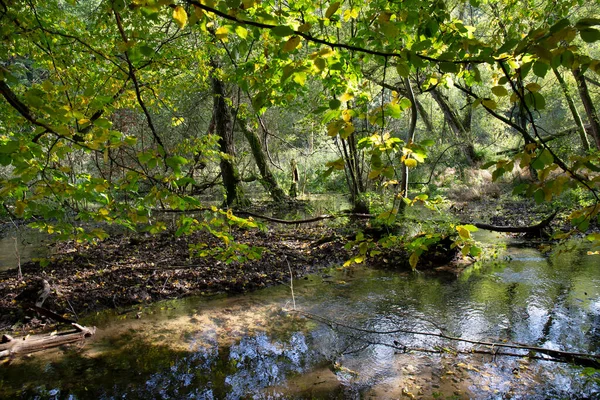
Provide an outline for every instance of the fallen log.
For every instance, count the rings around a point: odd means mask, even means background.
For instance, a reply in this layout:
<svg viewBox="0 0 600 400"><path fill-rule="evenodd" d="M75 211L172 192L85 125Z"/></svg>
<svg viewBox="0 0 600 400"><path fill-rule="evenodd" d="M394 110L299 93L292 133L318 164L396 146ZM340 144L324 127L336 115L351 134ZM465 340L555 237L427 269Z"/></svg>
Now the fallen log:
<svg viewBox="0 0 600 400"><path fill-rule="evenodd" d="M542 235L545 228L547 228L551 222L557 214L559 210L556 210L555 212L545 219L536 225L520 227L516 226L499 226L487 224L479 223L474 223L473 225L480 229L498 232L511 233L524 233L529 234Z"/></svg>
<svg viewBox="0 0 600 400"><path fill-rule="evenodd" d="M0 359L21 355L29 354L51 348L82 341L94 335L96 331L95 327L88 328L75 323L71 324L75 329L54 334L28 336L20 338L14 338L8 335L3 335L0 344Z"/></svg>

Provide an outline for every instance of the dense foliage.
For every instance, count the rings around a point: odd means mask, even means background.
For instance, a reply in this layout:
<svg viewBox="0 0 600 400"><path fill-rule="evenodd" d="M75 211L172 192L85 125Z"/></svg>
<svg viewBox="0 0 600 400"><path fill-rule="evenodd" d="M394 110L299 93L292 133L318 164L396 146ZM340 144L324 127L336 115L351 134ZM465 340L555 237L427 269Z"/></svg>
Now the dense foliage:
<svg viewBox="0 0 600 400"><path fill-rule="evenodd" d="M518 170L531 177L515 187L513 194L533 197L538 203L555 201L566 192L581 191L580 204L568 215L575 228L584 232L600 213L600 126L596 109L600 14L597 1L570 0L533 2L499 1L371 1L293 2L242 0L215 1L125 0L68 1L0 0L0 91L4 101L0 102L0 199L6 213L19 218L42 217L35 225L49 232L85 240L106 235L101 229L84 229L80 221L107 222L158 232L167 226L155 215L158 210L203 210L202 217L181 217L178 234L205 228L230 245L229 225L256 226L256 222L236 217L233 212L204 207L198 196L223 182L226 206L245 205L242 181L258 180L274 198L286 198L280 188L304 182L299 189L333 187L348 192L357 211L367 211L370 193L379 192L390 202L378 220L388 224L402 217L405 207L419 202L435 208L433 173L423 185L409 185L409 174L422 182L447 159L457 174L465 168L492 167L494 180ZM411 264L415 265L422 249L441 239L439 233L432 232L411 241ZM457 226L455 243L467 254L478 255L480 250L470 245L470 226ZM289 164L302 163L300 173L288 174ZM359 259L367 254L369 243L363 240ZM590 240L600 242L600 234L589 234Z"/></svg>

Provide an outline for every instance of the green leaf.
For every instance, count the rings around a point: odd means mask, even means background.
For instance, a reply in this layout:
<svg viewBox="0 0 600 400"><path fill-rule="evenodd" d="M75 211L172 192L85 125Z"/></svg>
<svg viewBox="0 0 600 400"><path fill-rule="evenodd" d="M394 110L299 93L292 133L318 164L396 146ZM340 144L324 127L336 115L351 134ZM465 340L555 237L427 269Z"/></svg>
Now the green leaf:
<svg viewBox="0 0 600 400"><path fill-rule="evenodd" d="M587 240L592 242L596 241L600 242L600 233L594 233L586 236L586 238Z"/></svg>
<svg viewBox="0 0 600 400"><path fill-rule="evenodd" d="M408 77L410 72L410 68L409 65L403 62L401 62L397 64L396 68L399 76L404 77Z"/></svg>
<svg viewBox="0 0 600 400"><path fill-rule="evenodd" d="M494 100L488 99L483 99L482 102L483 105L488 108L492 110L496 109L497 108L497 104Z"/></svg>
<svg viewBox="0 0 600 400"><path fill-rule="evenodd" d="M5 166L6 166L10 165L12 161L12 157L10 155L6 154L0 153L0 165Z"/></svg>
<svg viewBox="0 0 600 400"><path fill-rule="evenodd" d="M545 165L550 165L554 162L554 158L549 150L545 149L544 149L542 153L540 154L539 158L544 164Z"/></svg>
<svg viewBox="0 0 600 400"><path fill-rule="evenodd" d="M411 49L412 51L416 52L428 49L432 46L432 43L430 39L426 39L426 40L421 41L414 44L413 45Z"/></svg>
<svg viewBox="0 0 600 400"><path fill-rule="evenodd" d="M545 198L545 195L543 190L541 189L539 189L534 192L534 198L536 203L539 204L543 203Z"/></svg>
<svg viewBox="0 0 600 400"><path fill-rule="evenodd" d="M528 92L524 97L526 106L537 110L541 110L544 109L546 104L545 99L540 93L536 92Z"/></svg>
<svg viewBox="0 0 600 400"><path fill-rule="evenodd" d="M288 41L284 44L283 49L286 52L290 52L296 49L300 43L301 41L301 37L299 36L293 36L288 39Z"/></svg>
<svg viewBox="0 0 600 400"><path fill-rule="evenodd" d="M331 110L335 110L339 109L341 105L341 101L337 99L333 99L329 101L329 107Z"/></svg>
<svg viewBox="0 0 600 400"><path fill-rule="evenodd" d="M147 57L152 57L154 54L154 49L151 47L147 45L141 45L139 48L141 54Z"/></svg>
<svg viewBox="0 0 600 400"><path fill-rule="evenodd" d="M590 28L584 28L579 31L581 37L584 42L591 43L600 40L600 32L598 29Z"/></svg>
<svg viewBox="0 0 600 400"><path fill-rule="evenodd" d="M0 153L4 154L8 154L16 152L19 149L20 145L19 141L9 141L3 144L0 144Z"/></svg>
<svg viewBox="0 0 600 400"><path fill-rule="evenodd" d="M546 63L540 61L536 61L533 66L533 71L535 75L539 77L544 78L547 73L549 69L549 65Z"/></svg>
<svg viewBox="0 0 600 400"><path fill-rule="evenodd" d="M597 25L600 25L600 19L596 18L583 18L578 21L575 25L576 28L579 29Z"/></svg>
<svg viewBox="0 0 600 400"><path fill-rule="evenodd" d="M325 13L325 17L329 19L339 8L341 4L339 3L341 2L334 2L328 7Z"/></svg>
<svg viewBox="0 0 600 400"><path fill-rule="evenodd" d="M482 251L480 247L475 246L471 246L469 254L473 257L478 257L481 253Z"/></svg>
<svg viewBox="0 0 600 400"><path fill-rule="evenodd" d="M94 125L99 127L108 129L112 126L112 122L104 118L99 118L94 121Z"/></svg>
<svg viewBox="0 0 600 400"><path fill-rule="evenodd" d="M235 31L238 36L243 39L246 39L248 36L248 30L242 26L241 25L237 25L239 26L236 26Z"/></svg>
<svg viewBox="0 0 600 400"><path fill-rule="evenodd" d="M393 118L398 119L402 117L402 110L399 104L395 104L389 103L386 106L386 115L387 115Z"/></svg>
<svg viewBox="0 0 600 400"><path fill-rule="evenodd" d="M449 73L457 73L460 71L460 67L458 64L447 62L444 62L440 63L440 69L442 72Z"/></svg>
<svg viewBox="0 0 600 400"><path fill-rule="evenodd" d="M407 98L403 98L399 103L401 110L406 110L412 107L412 105L411 101Z"/></svg>
<svg viewBox="0 0 600 400"><path fill-rule="evenodd" d="M570 21L569 20L565 18L560 20L551 27L550 30L551 33L555 33L569 26L570 25Z"/></svg>
<svg viewBox="0 0 600 400"><path fill-rule="evenodd" d="M475 232L479 230L475 225L469 224L464 224L466 225L461 225L462 227L470 232Z"/></svg>
<svg viewBox="0 0 600 400"><path fill-rule="evenodd" d="M283 25L282 25L272 28L271 31L272 33L277 36L282 37L290 36L294 34L294 30L291 27Z"/></svg>
<svg viewBox="0 0 600 400"><path fill-rule="evenodd" d="M513 189L512 194L515 195L519 195L525 192L529 186L528 184L523 183L518 185Z"/></svg>
<svg viewBox="0 0 600 400"><path fill-rule="evenodd" d="M506 96L509 94L507 89L503 86L493 86L491 90L493 94L494 94L499 97Z"/></svg>
<svg viewBox="0 0 600 400"><path fill-rule="evenodd" d="M181 156L174 156L172 157L168 157L166 160L167 165L173 168L177 167L178 166L183 165L188 163L187 159Z"/></svg>

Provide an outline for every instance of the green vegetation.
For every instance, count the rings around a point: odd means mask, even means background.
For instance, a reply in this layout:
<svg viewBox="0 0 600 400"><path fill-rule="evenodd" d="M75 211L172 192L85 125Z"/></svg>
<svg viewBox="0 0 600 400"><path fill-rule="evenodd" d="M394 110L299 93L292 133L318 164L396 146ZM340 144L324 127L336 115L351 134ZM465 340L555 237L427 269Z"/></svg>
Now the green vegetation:
<svg viewBox="0 0 600 400"><path fill-rule="evenodd" d="M373 223L389 233L376 243L359 234L357 262L387 246L405 245L414 269L422 252L448 238L466 255L477 256L481 250L472 243L473 225L451 225L423 230L406 227L419 218L407 211L410 205L438 209L446 196L465 199L515 195L533 198L538 204L553 203L571 209L564 215L574 228L556 237L564 238L575 232L587 232L600 213L600 124L597 113L600 28L598 3L575 0L529 2L450 1L296 2L136 0L58 1L0 0L2 46L0 50L0 198L4 215L29 221L44 231L83 241L107 237L100 224L116 224L157 234L168 227L158 211L178 211L177 235L206 230L222 240L223 257L238 260L260 257L260 248L233 245L230 227L254 228L258 224L230 212L246 208L256 191L265 192L281 204L302 193L332 190L348 195L356 213L379 212ZM222 194L224 211L208 207L201 194ZM600 244L600 234L590 233L588 239ZM192 250L201 254L215 251L198 246ZM189 211L204 212L190 218Z"/></svg>

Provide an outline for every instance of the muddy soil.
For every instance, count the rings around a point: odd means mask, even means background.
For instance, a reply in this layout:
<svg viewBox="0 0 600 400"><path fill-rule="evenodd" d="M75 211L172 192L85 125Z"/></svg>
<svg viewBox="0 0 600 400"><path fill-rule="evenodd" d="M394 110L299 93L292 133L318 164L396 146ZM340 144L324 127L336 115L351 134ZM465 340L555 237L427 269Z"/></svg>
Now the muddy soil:
<svg viewBox="0 0 600 400"><path fill-rule="evenodd" d="M237 231L234 235L238 243L263 247L264 251L260 259L241 263L220 261L211 256L201 257L190 256L189 244L205 243L208 248L223 247L222 242L206 232L197 232L191 235L176 237L172 231L156 235L127 236L121 235L112 237L97 245L79 244L72 242L60 243L55 246L49 265L43 266L36 262L27 263L22 267L24 279L18 281L16 269L0 273L0 332L26 333L43 328L52 323L26 309L15 297L38 277L42 277L50 283L52 290L43 307L74 320L91 312L109 308L126 309L138 304L195 295L213 295L223 293L240 293L290 281L290 271L296 278L332 265L338 265L349 257L340 239L328 240L321 244L318 239L333 233L323 225L309 228L301 228L286 232Z"/></svg>

